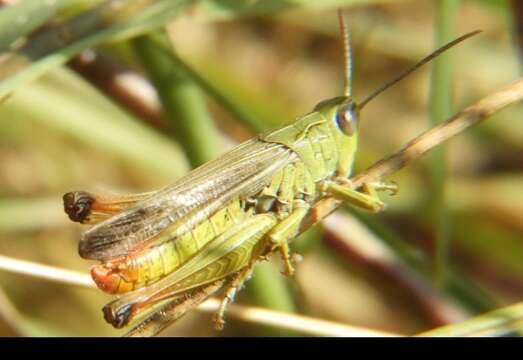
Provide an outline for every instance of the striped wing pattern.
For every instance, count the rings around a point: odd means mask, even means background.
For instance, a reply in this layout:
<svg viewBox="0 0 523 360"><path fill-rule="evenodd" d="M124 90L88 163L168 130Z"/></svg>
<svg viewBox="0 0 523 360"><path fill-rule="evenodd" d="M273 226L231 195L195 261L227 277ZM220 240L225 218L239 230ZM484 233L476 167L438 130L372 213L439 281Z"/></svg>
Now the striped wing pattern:
<svg viewBox="0 0 523 360"><path fill-rule="evenodd" d="M243 198L254 196L268 184L274 174L288 164L296 160L296 154L283 145L253 139L239 145L220 157L203 165L189 173L172 185L161 190L134 206L94 226L84 233L80 242L80 255L85 258L94 259L103 261L130 254L135 249L146 246L147 242L176 221L183 219L186 226L192 227L207 218L231 200L238 197Z"/></svg>

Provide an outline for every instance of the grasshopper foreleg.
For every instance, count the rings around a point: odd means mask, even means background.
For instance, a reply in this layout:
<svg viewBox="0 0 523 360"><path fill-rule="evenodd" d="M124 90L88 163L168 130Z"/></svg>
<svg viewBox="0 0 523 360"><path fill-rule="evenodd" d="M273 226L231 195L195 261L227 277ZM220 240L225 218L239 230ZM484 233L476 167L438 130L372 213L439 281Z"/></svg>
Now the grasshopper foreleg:
<svg viewBox="0 0 523 360"><path fill-rule="evenodd" d="M392 195L396 195L399 190L398 186L395 182L391 181L385 182L381 181L377 181L370 184L371 187L378 191L390 191L388 192Z"/></svg>
<svg viewBox="0 0 523 360"><path fill-rule="evenodd" d="M377 191L387 190L395 193L397 190L397 186L393 184L377 182L378 183L367 183L362 186L362 190L360 191L354 189L350 180L343 178L336 178L333 180L326 180L321 185L321 190L327 194L353 205L374 212L379 212L385 209L385 205L378 197Z"/></svg>

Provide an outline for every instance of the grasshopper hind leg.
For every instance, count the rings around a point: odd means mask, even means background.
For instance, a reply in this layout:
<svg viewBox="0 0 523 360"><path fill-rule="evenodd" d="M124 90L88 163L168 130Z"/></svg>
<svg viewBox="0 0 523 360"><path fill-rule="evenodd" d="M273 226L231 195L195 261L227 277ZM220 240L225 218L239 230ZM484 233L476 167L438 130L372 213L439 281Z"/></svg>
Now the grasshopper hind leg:
<svg viewBox="0 0 523 360"><path fill-rule="evenodd" d="M148 287L127 294L105 306L104 313L107 321L116 327L122 327L146 312L153 311L166 301L192 294L193 289L201 288L203 282L208 281L209 283L215 279L226 279L228 284L239 273L252 266L253 261L258 258L261 253L265 252L266 244L261 241L277 222L276 216L272 214L258 214L234 226L219 236L199 253L184 264L174 272ZM235 294L231 290L229 297ZM236 287L240 287L241 283L237 283Z"/></svg>
<svg viewBox="0 0 523 360"><path fill-rule="evenodd" d="M203 302L211 295L222 287L226 283L226 279L220 279L216 281L194 290L179 298L170 301L131 330L124 336L129 337L148 337L156 335L171 324L183 316L189 310Z"/></svg>
<svg viewBox="0 0 523 360"><path fill-rule="evenodd" d="M226 309L229 304L234 301L234 299L239 290L241 289L246 281L249 280L252 274L254 266L254 263L253 263L243 270L233 275L232 279L227 289L224 297L217 312L215 314L213 318L214 325L216 330L222 330L225 323L224 318Z"/></svg>

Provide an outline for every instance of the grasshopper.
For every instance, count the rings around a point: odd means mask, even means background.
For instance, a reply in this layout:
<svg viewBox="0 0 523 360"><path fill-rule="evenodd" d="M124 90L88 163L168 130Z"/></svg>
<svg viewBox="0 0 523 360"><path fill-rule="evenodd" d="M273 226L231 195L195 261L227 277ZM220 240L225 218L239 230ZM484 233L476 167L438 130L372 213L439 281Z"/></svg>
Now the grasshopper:
<svg viewBox="0 0 523 360"><path fill-rule="evenodd" d="M476 33L469 33L447 44L421 60L415 65L377 90L360 103L355 102L351 93L352 64L350 37L341 11L339 18L344 47L345 83L344 95L320 102L312 112L296 120L293 124L260 135L239 145L216 159L193 170L169 187L153 192L124 196L99 196L84 192L71 192L64 195L64 208L72 221L95 225L83 234L79 244L80 257L101 261L91 269L91 275L100 289L121 296L103 308L105 319L118 329L147 314L158 314L165 304L173 304L183 313L225 286L225 295L214 318L217 329L223 328L226 307L252 273L255 264L274 252L279 252L284 265L284 274L290 276L295 272L288 243L300 233L303 221L322 198L331 197L373 212L380 212L385 206L378 196L378 191L397 191L395 184L380 182L367 183L356 190L349 181L355 158L358 141L359 114L363 107L378 95L436 56Z"/></svg>

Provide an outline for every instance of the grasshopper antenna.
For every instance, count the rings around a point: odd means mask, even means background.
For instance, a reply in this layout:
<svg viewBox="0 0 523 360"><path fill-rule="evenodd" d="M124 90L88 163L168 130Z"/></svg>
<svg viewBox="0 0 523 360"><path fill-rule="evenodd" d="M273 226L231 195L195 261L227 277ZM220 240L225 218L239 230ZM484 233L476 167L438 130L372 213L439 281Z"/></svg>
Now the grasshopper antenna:
<svg viewBox="0 0 523 360"><path fill-rule="evenodd" d="M352 50L350 33L347 25L343 10L338 8L338 15L341 35L342 35L343 48L344 52L344 68L345 72L344 95L350 97L352 94Z"/></svg>
<svg viewBox="0 0 523 360"><path fill-rule="evenodd" d="M377 96L395 84L400 81L419 68L425 64L429 62L449 49L467 39L481 32L481 30L477 30L468 33L444 45L433 52L424 58L419 61L414 65L376 90L370 95L368 96L358 105L359 109L363 108L364 106Z"/></svg>

